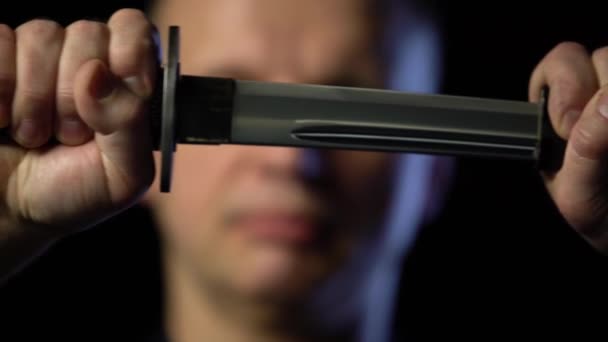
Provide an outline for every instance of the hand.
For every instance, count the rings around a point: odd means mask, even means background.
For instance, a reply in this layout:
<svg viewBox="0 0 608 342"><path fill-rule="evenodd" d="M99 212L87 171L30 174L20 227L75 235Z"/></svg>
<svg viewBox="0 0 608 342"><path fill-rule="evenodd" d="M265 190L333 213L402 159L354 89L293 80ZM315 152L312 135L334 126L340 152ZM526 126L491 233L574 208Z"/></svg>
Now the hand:
<svg viewBox="0 0 608 342"><path fill-rule="evenodd" d="M534 70L530 81L529 96L531 101L538 102L543 85L548 85L550 89L548 108L552 125L558 134L568 141L562 168L554 174L543 174L546 185L557 207L567 222L593 246L602 252L608 253L608 47L597 49L591 54L582 46L575 43L562 43L549 52Z"/></svg>
<svg viewBox="0 0 608 342"><path fill-rule="evenodd" d="M14 29L0 25L0 125L5 128L13 141L0 144L0 222L0 238L17 234L26 227L35 227L36 232L46 231L55 236L61 236L87 228L132 205L143 193L152 182L154 175L152 148L145 111L146 99L152 94L156 68L151 25L139 10L128 9L116 12L106 24L92 21L78 21L64 28L54 22L46 20L32 20Z"/></svg>

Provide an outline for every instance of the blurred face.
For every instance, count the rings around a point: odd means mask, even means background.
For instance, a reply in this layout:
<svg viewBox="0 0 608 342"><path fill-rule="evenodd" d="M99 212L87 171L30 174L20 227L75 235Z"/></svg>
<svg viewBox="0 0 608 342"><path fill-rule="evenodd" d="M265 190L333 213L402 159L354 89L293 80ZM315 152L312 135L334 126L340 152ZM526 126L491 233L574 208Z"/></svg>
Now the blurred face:
<svg viewBox="0 0 608 342"><path fill-rule="evenodd" d="M199 146L179 145L176 152L171 194L159 194L155 183L149 195L163 234L166 254L170 265L178 265L207 286L214 286L242 296L275 300L295 300L303 298L341 265L360 241L377 229L388 195L391 159L387 154L346 151L310 151L291 148L248 146ZM185 74L283 82L330 84L372 87L381 86L379 65L374 55L373 30L368 1L358 0L229 0L167 0L159 2L152 14L164 39L168 25L179 25L181 32L181 71Z"/></svg>

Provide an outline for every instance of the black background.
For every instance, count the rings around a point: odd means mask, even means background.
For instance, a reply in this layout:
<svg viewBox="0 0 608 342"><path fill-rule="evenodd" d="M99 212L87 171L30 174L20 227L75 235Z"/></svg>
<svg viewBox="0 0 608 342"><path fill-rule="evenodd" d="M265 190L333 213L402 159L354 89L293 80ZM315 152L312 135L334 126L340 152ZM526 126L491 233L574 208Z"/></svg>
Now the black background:
<svg viewBox="0 0 608 342"><path fill-rule="evenodd" d="M457 189L441 224L424 233L410 263L412 283L406 289L415 294L400 301L411 309L399 314L397 324L412 336L425 337L447 334L451 336L492 340L507 335L522 338L533 333L538 337L553 338L571 330L581 333L607 334L602 320L605 316L608 266L606 259L593 251L555 215L535 217L538 211L553 212L551 206L535 176L526 165L463 159ZM161 286L156 235L147 223L146 212L133 210L96 228L63 241L7 284L0 292L0 341L23 341L38 336L78 336L78 332L87 332L81 340L136 340L135 336L153 331L158 327L161 309ZM608 44L608 18L596 1L565 2L549 1L501 2L433 1L444 29L445 75L442 93L526 100L529 76L534 67L547 52L561 41L577 41L592 49ZM51 18L65 24L80 18L105 19L118 7L142 7L139 1L74 2L61 1L45 2L22 1L0 5L0 21L14 26L34 17ZM473 309L473 314L464 315L462 310ZM14 5L24 5L17 11ZM576 340L587 340L579 335Z"/></svg>

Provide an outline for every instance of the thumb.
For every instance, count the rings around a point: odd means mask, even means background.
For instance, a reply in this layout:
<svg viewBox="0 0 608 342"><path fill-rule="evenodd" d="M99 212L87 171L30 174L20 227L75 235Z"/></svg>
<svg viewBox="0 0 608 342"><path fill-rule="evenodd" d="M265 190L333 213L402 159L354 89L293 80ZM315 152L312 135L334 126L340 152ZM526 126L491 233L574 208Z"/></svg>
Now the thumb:
<svg viewBox="0 0 608 342"><path fill-rule="evenodd" d="M91 60L84 64L77 73L75 80L75 101L80 116L94 131L103 135L108 135L137 124L142 112L143 100L130 90L124 82L113 75L105 64L100 60Z"/></svg>
<svg viewBox="0 0 608 342"><path fill-rule="evenodd" d="M133 192L140 192L145 190L154 179L154 170L152 142L145 107L145 99L132 92L124 81L113 75L105 64L100 60L91 60L84 64L77 73L74 83L76 108L83 121L95 131L95 140L102 156L109 188L114 200L120 201L131 197Z"/></svg>
<svg viewBox="0 0 608 342"><path fill-rule="evenodd" d="M596 93L586 107L578 122L573 126L562 169L557 173L550 187L558 205L565 217L572 226L585 236L599 244L608 242L608 233L605 220L608 214L608 194L606 190L608 185L606 175L608 168L608 86L605 86Z"/></svg>

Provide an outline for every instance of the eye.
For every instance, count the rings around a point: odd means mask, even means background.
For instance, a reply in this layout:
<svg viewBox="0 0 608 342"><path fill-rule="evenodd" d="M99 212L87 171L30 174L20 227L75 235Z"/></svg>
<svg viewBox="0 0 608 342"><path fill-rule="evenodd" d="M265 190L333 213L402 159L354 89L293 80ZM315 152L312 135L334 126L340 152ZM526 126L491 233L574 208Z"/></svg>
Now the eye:
<svg viewBox="0 0 608 342"><path fill-rule="evenodd" d="M232 78L238 80L258 80L261 78L255 74L255 73L242 68L236 67L219 67L215 68L209 69L202 74L213 77Z"/></svg>

